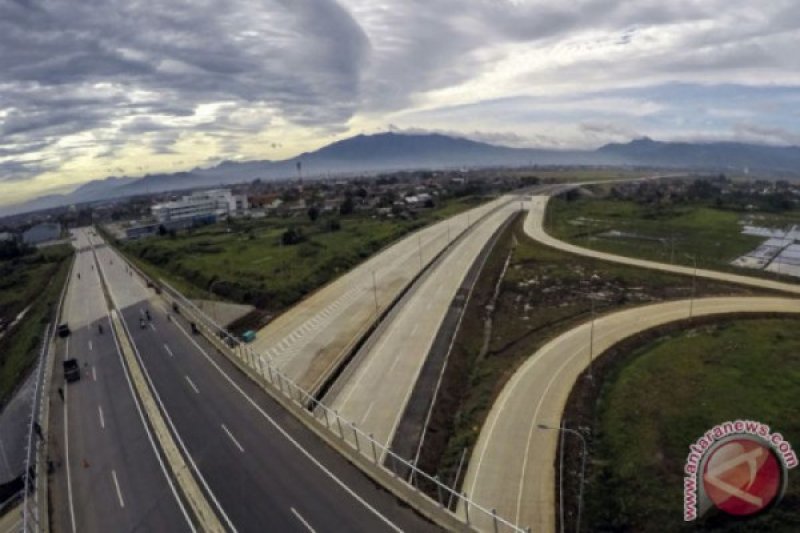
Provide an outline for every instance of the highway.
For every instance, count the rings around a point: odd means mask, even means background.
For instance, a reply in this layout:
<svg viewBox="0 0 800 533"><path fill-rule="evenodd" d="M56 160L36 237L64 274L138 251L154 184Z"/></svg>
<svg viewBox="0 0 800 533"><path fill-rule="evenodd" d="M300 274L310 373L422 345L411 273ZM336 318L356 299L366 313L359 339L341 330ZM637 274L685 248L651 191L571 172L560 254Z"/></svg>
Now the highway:
<svg viewBox="0 0 800 533"><path fill-rule="evenodd" d="M553 339L531 356L506 384L494 404L481 431L478 442L471 455L463 488L472 499L483 506L496 509L499 514L535 531L554 532L556 507L554 500L555 474L554 467L559 432L538 429L536 424L559 425L568 396L577 377L588 366L590 354L598 355L621 340L653 327L689 317L731 313L800 312L800 300L786 297L718 297L676 301L643 306L597 317L594 324L593 343L589 346L591 322L586 322ZM662 264L588 250L555 239L543 232L542 221L548 197L534 195L525 226L526 233L542 243L568 252L631 265L690 275L694 273L693 268ZM699 269L696 275L719 280L792 293L800 292L797 285ZM478 528L490 528L490 524L477 522Z"/></svg>
<svg viewBox="0 0 800 533"><path fill-rule="evenodd" d="M503 197L422 229L401 239L314 293L281 315L257 333L257 339L251 346L257 353L262 354L305 390L315 394L322 383L341 363L342 359L354 342L366 329L377 314L387 308L414 276L456 237L482 216L508 201L509 197Z"/></svg>
<svg viewBox="0 0 800 533"><path fill-rule="evenodd" d="M375 484L296 420L201 338L190 333L180 319L168 315L163 305L138 277L129 273L122 259L96 239L98 259L113 298L129 330L143 368L197 479L226 529L240 531L432 531L437 529Z"/></svg>
<svg viewBox="0 0 800 533"><path fill-rule="evenodd" d="M191 531L192 527L160 461L127 379L108 318L108 311L86 234L77 231L75 245L79 250L65 300L64 315L72 330L72 336L57 342L55 380L63 392L63 399L56 393L51 396L52 433L55 444L49 453L56 466L51 487L51 500L54 531L86 532L127 531ZM82 368L82 378L77 383L64 384L60 361L67 357L77 358Z"/></svg>
<svg viewBox="0 0 800 533"><path fill-rule="evenodd" d="M387 446L391 443L428 354L445 316L455 298L462 281L485 245L506 220L520 210L520 202L514 201L506 205L481 222L462 240L451 249L413 289L411 293L386 320L378 331L363 348L363 352L355 356L358 366L345 377L325 400L327 405Z"/></svg>

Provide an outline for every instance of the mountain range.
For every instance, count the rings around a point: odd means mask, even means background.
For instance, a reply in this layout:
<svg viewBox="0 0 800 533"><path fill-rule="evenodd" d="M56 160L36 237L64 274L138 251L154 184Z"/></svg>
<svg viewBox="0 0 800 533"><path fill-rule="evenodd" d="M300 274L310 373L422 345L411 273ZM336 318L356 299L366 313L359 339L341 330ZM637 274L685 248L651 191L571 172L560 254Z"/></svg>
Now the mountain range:
<svg viewBox="0 0 800 533"><path fill-rule="evenodd" d="M226 161L209 168L198 168L184 172L147 175L143 177L111 177L86 183L68 194L43 196L21 204L0 207L0 217L61 206L145 194L244 183L258 178L264 180L297 177L299 161L303 176L346 175L397 170L503 166L512 167L539 165L601 165L693 169L730 172L746 170L791 176L800 176L800 147L783 147L726 142L706 143L660 142L645 138L622 144L608 144L592 151L567 151L505 147L439 134L382 133L373 135L360 135L335 142L317 150L279 161L266 160L242 162Z"/></svg>

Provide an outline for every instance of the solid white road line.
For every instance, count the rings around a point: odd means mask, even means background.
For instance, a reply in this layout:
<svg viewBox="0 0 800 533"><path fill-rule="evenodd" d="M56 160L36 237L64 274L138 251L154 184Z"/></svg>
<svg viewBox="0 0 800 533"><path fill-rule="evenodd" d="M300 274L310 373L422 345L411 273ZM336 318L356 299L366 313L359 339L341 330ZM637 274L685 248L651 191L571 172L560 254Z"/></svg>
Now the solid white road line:
<svg viewBox="0 0 800 533"><path fill-rule="evenodd" d="M118 498L119 503L121 508L124 508L125 506L124 502L120 488L115 470L112 469L111 473L116 490Z"/></svg>
<svg viewBox="0 0 800 533"><path fill-rule="evenodd" d="M291 511L295 516L306 528L310 533L315 533L315 531L311 526L300 514L294 507L289 508Z"/></svg>
<svg viewBox="0 0 800 533"><path fill-rule="evenodd" d="M197 394L199 394L199 390L196 386L188 376L185 376L186 381L187 381L190 386L194 391Z"/></svg>
<svg viewBox="0 0 800 533"><path fill-rule="evenodd" d="M73 533L77 532L71 481L71 473L69 453L68 411L67 407L68 395L68 388L65 383L63 390L64 407L63 411L64 421L64 427L65 457L66 469L67 487L69 508L70 512L71 528Z"/></svg>
<svg viewBox="0 0 800 533"><path fill-rule="evenodd" d="M365 411L360 423L363 425L365 421L368 417L374 405L374 401L369 404L369 405L366 411Z"/></svg>
<svg viewBox="0 0 800 533"><path fill-rule="evenodd" d="M174 355L173 353L167 344L164 344L164 347L166 351L169 355L170 357L174 357Z"/></svg>
<svg viewBox="0 0 800 533"><path fill-rule="evenodd" d="M69 359L69 337L67 337L65 341L65 345L64 360Z"/></svg>
<svg viewBox="0 0 800 533"><path fill-rule="evenodd" d="M105 428L103 411L101 406L99 404L98 406L98 410L100 425L103 430Z"/></svg>
<svg viewBox="0 0 800 533"><path fill-rule="evenodd" d="M242 453L245 451L241 444L236 440L232 434L224 424L221 424L221 427L231 440Z"/></svg>

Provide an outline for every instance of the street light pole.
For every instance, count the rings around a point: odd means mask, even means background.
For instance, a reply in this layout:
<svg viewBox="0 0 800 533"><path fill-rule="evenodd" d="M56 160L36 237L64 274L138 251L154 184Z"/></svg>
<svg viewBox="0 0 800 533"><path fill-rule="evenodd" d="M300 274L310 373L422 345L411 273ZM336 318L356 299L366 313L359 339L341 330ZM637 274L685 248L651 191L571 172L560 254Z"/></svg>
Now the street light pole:
<svg viewBox="0 0 800 533"><path fill-rule="evenodd" d="M588 373L588 377L591 381L593 378L592 370L593 356L593 341L594 337L595 315L595 307L594 300L590 295L591 309L590 338L589 341L589 358Z"/></svg>
<svg viewBox="0 0 800 533"><path fill-rule="evenodd" d="M573 434L579 437L582 445L582 452L581 469L578 502L578 506L575 531L580 533L580 526L582 511L582 504L585 475L585 468L587 452L587 446L584 436L578 431L574 429L565 427L554 427L543 424L537 424L538 429L542 429L551 430Z"/></svg>
<svg viewBox="0 0 800 533"><path fill-rule="evenodd" d="M372 271L373 287L376 315L378 312L379 308L377 290L376 276L376 272L374 270Z"/></svg>
<svg viewBox="0 0 800 533"><path fill-rule="evenodd" d="M693 266L692 289L690 303L689 315L689 319L693 319L693 306L696 293L697 264L696 258L696 254L690 256L686 254L693 259Z"/></svg>
<svg viewBox="0 0 800 533"><path fill-rule="evenodd" d="M223 280L219 279L215 279L209 286L208 290L209 298L209 302L211 310L212 318L216 323L217 321L213 300L213 294L212 290L214 285Z"/></svg>

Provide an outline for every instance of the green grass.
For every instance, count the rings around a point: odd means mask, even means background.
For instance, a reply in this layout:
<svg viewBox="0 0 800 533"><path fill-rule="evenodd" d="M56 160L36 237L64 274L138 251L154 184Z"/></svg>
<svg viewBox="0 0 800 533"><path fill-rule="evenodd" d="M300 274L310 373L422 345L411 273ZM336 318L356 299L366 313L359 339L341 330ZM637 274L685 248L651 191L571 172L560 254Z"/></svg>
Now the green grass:
<svg viewBox="0 0 800 533"><path fill-rule="evenodd" d="M689 445L715 425L728 420L749 419L763 422L780 432L798 449L800 445L800 386L800 319L758 319L754 320L732 320L661 338L639 349L631 362L613 370L604 382L595 414L597 420L590 453L593 466L587 483L585 524L592 524L592 530L671 531L686 529L682 519L682 471ZM699 524L703 529L731 531L800 531L800 482L795 471L791 471L787 493L782 503L768 514L745 523L731 521L717 514L705 517Z"/></svg>
<svg viewBox="0 0 800 533"><path fill-rule="evenodd" d="M637 257L668 263L693 265L692 256L696 256L698 266L723 270L735 270L729 263L734 259L756 248L765 239L741 234L740 221L746 217L755 219L760 224L782 227L800 220L800 212L781 215L761 213L742 213L694 204L663 208L643 206L631 201L602 198L584 198L573 201L557 198L551 200L546 218L547 231L557 238L589 248L626 256ZM614 238L603 234L612 230L635 235L639 237ZM737 269L740 273L753 274L758 271Z"/></svg>
<svg viewBox="0 0 800 533"><path fill-rule="evenodd" d="M0 293L0 301L4 302L4 316L13 317L29 305L32 305L24 319L6 334L0 341L0 405L5 402L18 385L30 367L35 363L45 324L50 321L67 276L73 251L70 245L51 247L14 261L2 262L0 266L9 277L4 276ZM6 280L14 280L14 284L10 286L5 285Z"/></svg>
<svg viewBox="0 0 800 533"><path fill-rule="evenodd" d="M164 277L179 289L194 297L208 298L209 287L217 295L236 302L251 304L262 310L278 312L300 300L303 296L349 270L382 248L409 232L475 206L485 199L470 197L446 202L437 208L425 211L412 220L375 218L358 214L340 218L341 230L329 231L327 224L332 216L323 216L313 224L305 215L289 219L271 218L256 220L237 220L205 227L174 237L156 237L124 243L121 248L144 269L157 277ZM301 230L306 238L305 242L290 246L281 245L281 235L289 226Z"/></svg>

